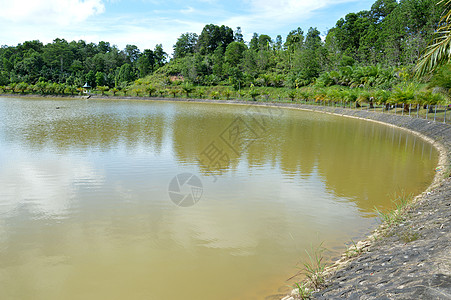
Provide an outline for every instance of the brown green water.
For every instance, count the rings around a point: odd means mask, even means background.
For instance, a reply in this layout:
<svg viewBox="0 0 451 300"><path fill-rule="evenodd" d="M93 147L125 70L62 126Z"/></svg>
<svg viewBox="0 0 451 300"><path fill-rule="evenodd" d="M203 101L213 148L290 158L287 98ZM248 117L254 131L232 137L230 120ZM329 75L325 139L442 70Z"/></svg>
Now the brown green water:
<svg viewBox="0 0 451 300"><path fill-rule="evenodd" d="M297 264L305 258L305 249L323 242L333 256L344 250L344 242L363 237L377 222L373 208L389 208L391 195L396 192L419 193L431 183L437 161L437 151L417 137L397 129L369 122L296 110L208 104L134 101L59 100L0 98L0 299L261 299L287 289L287 279L298 271ZM200 178L203 188L200 200L192 207L175 206L168 193L171 180L180 173L192 173ZM184 184L179 194L192 193Z"/></svg>

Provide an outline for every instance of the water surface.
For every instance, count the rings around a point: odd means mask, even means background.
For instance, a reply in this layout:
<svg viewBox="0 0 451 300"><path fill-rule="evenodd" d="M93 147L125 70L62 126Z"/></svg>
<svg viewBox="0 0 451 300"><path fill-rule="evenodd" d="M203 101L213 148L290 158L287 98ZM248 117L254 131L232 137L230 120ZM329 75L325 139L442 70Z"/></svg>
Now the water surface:
<svg viewBox="0 0 451 300"><path fill-rule="evenodd" d="M345 241L361 238L377 223L373 208L385 209L391 206L390 199L395 192L419 193L431 183L437 161L437 150L417 137L397 129L369 122L296 110L227 105L137 101L65 100L0 98L0 298L9 299L262 299L286 288L286 280L297 272L297 264L305 258L305 250L322 242L335 255L344 248ZM192 173L201 180L203 186L201 199L194 206L182 207L171 201L168 191L171 180L180 173ZM191 193L185 184L180 194Z"/></svg>

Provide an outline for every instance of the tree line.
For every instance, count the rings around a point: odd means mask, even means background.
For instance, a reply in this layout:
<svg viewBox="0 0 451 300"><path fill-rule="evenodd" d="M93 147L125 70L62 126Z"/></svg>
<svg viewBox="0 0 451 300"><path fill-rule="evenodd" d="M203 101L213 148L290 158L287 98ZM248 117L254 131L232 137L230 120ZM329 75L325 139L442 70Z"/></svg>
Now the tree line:
<svg viewBox="0 0 451 300"><path fill-rule="evenodd" d="M422 51L431 39L440 21L441 9L434 0L402 0L398 3L394 0L377 0L369 10L349 14L337 21L335 26L329 30L324 40L317 28L311 27L305 32L301 27L291 31L284 39L279 35L274 39L267 35L255 33L249 43L244 43L240 27L233 34L231 29L223 26L207 25L199 36L195 33L183 33L174 46L174 59L158 72L173 75L180 74L188 81L201 85L229 84L236 87L253 85L279 87L283 86L292 88L308 85L316 81L324 72L347 72L349 67L378 66L374 70L381 73L375 77L383 77L390 73L394 77L401 68L412 68ZM390 80L382 81L383 87L390 87Z"/></svg>
<svg viewBox="0 0 451 300"><path fill-rule="evenodd" d="M98 44L57 39L45 45L38 41L28 41L16 46L1 46L0 51L0 85L11 90L20 90L17 86L33 86L33 91L40 91L36 84L44 83L52 89L53 84L66 86L63 90L71 91L87 82L92 86L117 91L135 86L152 85L151 91L157 91L182 82L188 90L188 85L199 86L227 86L236 90L255 87L268 87L293 89L314 84L321 87L338 86L353 88L373 88L390 89L412 77L412 70L422 51L433 37L444 8L434 0L376 0L370 10L349 13L338 21L325 37L314 26L305 31L301 28L294 29L284 38L280 35L273 38L265 34L254 33L249 42L244 41L240 26L234 30L227 26L207 24L200 33L182 33L174 45L170 61L160 43L152 50L148 49L140 50L136 45L128 45L122 50L101 40ZM432 77L432 81L449 90L449 64L436 73L447 78ZM425 80L431 80L429 75Z"/></svg>
<svg viewBox="0 0 451 300"><path fill-rule="evenodd" d="M122 51L108 42L102 41L97 44L93 43L87 43L81 40L69 42L64 39L55 39L52 43L44 44L37 40L25 42L16 46L1 46L0 51L0 86L23 83L34 84L41 82L50 82L80 87L87 82L92 86L107 86L112 87L126 85L141 77L144 77L152 73L167 62L167 56L161 44L156 45L154 50L145 49L142 53L136 45L127 45Z"/></svg>

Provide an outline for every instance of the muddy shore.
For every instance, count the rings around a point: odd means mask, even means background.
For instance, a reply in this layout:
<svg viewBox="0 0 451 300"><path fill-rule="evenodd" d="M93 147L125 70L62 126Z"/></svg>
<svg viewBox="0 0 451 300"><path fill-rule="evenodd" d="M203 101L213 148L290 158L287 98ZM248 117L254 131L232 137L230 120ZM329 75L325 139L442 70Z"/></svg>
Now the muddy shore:
<svg viewBox="0 0 451 300"><path fill-rule="evenodd" d="M435 180L426 191L414 198L414 206L408 211L406 220L388 229L390 234L379 234L386 229L383 225L370 233L367 239L359 243L362 253L353 258L340 260L330 271L325 288L314 293L312 298L319 299L451 299L451 180L449 176L451 169L451 125L404 116L399 116L377 112L300 104L242 101L209 100L132 97L112 97L92 96L93 99L121 99L206 102L213 103L230 103L247 105L251 104L267 106L275 106L296 109L316 111L379 122L411 131L434 144L440 152L440 159ZM289 300L298 299L294 293L285 297L281 295L277 299ZM9 94L0 96L13 97L23 97L23 95L13 95ZM415 237L414 240L406 242L405 236ZM275 295L269 299L276 299Z"/></svg>

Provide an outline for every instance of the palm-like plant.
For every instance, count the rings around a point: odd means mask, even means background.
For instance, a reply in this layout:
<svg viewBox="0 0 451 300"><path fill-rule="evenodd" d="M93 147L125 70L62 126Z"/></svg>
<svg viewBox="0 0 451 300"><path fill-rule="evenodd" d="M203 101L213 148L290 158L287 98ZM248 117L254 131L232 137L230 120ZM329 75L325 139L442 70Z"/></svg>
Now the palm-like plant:
<svg viewBox="0 0 451 300"><path fill-rule="evenodd" d="M57 94L64 94L64 93L66 86L64 83L59 83L58 85L58 82L55 86L55 90Z"/></svg>
<svg viewBox="0 0 451 300"><path fill-rule="evenodd" d="M102 96L104 96L105 92L109 90L109 87L107 86L98 86L97 88L101 93Z"/></svg>
<svg viewBox="0 0 451 300"><path fill-rule="evenodd" d="M150 85L145 88L145 89L149 96L150 97L152 97L152 94L156 92L156 88L154 86Z"/></svg>
<svg viewBox="0 0 451 300"><path fill-rule="evenodd" d="M166 93L167 95L167 90L165 89L161 89L159 90L158 91L158 92L160 96L160 97L164 97L165 95Z"/></svg>
<svg viewBox="0 0 451 300"><path fill-rule="evenodd" d="M10 89L9 90L13 93L15 93L15 88L16 90L17 83L10 83L8 87L6 87Z"/></svg>
<svg viewBox="0 0 451 300"><path fill-rule="evenodd" d="M389 100L390 98L390 91L386 90L377 90L374 96L375 96L375 100L377 104L381 104L384 105L386 110L388 110L390 106Z"/></svg>
<svg viewBox="0 0 451 300"><path fill-rule="evenodd" d="M282 87L283 85L284 80L284 76L280 74L278 74L274 76L273 75L272 82L275 87Z"/></svg>
<svg viewBox="0 0 451 300"><path fill-rule="evenodd" d="M407 112L409 111L409 105L405 105L407 104L411 104L415 102L415 95L417 90L417 86L411 84L411 85L404 86L400 86L396 87L391 95L391 102L395 104L403 104L404 106L404 111Z"/></svg>
<svg viewBox="0 0 451 300"><path fill-rule="evenodd" d="M79 95L82 95L84 91L84 89L80 87L76 88L77 92L78 90Z"/></svg>
<svg viewBox="0 0 451 300"><path fill-rule="evenodd" d="M443 4L445 8L444 13L439 23L440 25L435 33L435 37L429 46L425 50L423 54L417 63L415 70L416 76L419 77L427 74L432 72L438 67L450 61L451 55L451 0L442 0L437 4L439 5Z"/></svg>
<svg viewBox="0 0 451 300"><path fill-rule="evenodd" d="M312 98L312 92L308 89L301 89L299 93L300 99L306 101L306 102Z"/></svg>
<svg viewBox="0 0 451 300"><path fill-rule="evenodd" d="M72 85L68 85L65 90L66 93L70 93L71 95L75 95L74 94L77 90L77 88L76 87Z"/></svg>
<svg viewBox="0 0 451 300"><path fill-rule="evenodd" d="M189 98L190 93L195 89L191 84L187 83L183 85L182 84L182 88L185 93L187 98Z"/></svg>
<svg viewBox="0 0 451 300"><path fill-rule="evenodd" d="M257 98L260 94L260 92L255 89L251 88L249 91L249 94L253 100L253 101L257 101Z"/></svg>
<svg viewBox="0 0 451 300"><path fill-rule="evenodd" d="M358 103L356 102L359 94L359 91L358 91L354 89L348 89L350 90L345 90L343 94L343 98L346 102L347 103L355 103L354 106L358 107L357 106ZM360 106L360 105L358 106L359 108Z"/></svg>
<svg viewBox="0 0 451 300"><path fill-rule="evenodd" d="M25 82L21 82L16 85L16 90L20 91L23 95L25 92L28 88L28 84Z"/></svg>
<svg viewBox="0 0 451 300"><path fill-rule="evenodd" d="M113 92L113 95L116 96L116 93L120 92L119 91L119 89L117 88L113 88L109 91Z"/></svg>
<svg viewBox="0 0 451 300"><path fill-rule="evenodd" d="M314 92L314 98L316 103L321 102L325 100L327 95L327 94L324 89L319 89Z"/></svg>
<svg viewBox="0 0 451 300"><path fill-rule="evenodd" d="M211 97L214 99L219 99L220 95L219 91L212 91L211 93Z"/></svg>
<svg viewBox="0 0 451 300"><path fill-rule="evenodd" d="M293 102L297 96L297 94L296 90L292 89L294 90L290 90L288 93L288 96L291 100Z"/></svg>
<svg viewBox="0 0 451 300"><path fill-rule="evenodd" d="M361 90L356 100L360 105L364 103L368 103L370 104L370 108L372 108L372 99L371 101L372 96L370 92L365 90Z"/></svg>
<svg viewBox="0 0 451 300"><path fill-rule="evenodd" d="M332 102L335 106L335 103L342 100L343 98L343 94L340 89L333 88L329 88L331 89L326 90L326 96L325 100L328 102Z"/></svg>
<svg viewBox="0 0 451 300"><path fill-rule="evenodd" d="M170 94L172 94L173 98L176 98L177 94L181 93L180 92L180 90L176 88L172 88L171 90L170 88Z"/></svg>
<svg viewBox="0 0 451 300"><path fill-rule="evenodd" d="M197 95L198 95L200 99L202 99L205 93L205 91L201 88L199 89L197 89Z"/></svg>
<svg viewBox="0 0 451 300"><path fill-rule="evenodd" d="M35 88L40 91L41 94L45 94L45 93L47 89L47 83L46 83L42 81L39 82L35 84Z"/></svg>
<svg viewBox="0 0 451 300"><path fill-rule="evenodd" d="M52 95L56 93L56 85L57 85L56 83L52 83L48 82L46 85L46 91L50 94Z"/></svg>
<svg viewBox="0 0 451 300"><path fill-rule="evenodd" d="M232 95L232 91L229 89L227 89L223 92L224 94L225 97L226 95L226 99L229 100L231 95Z"/></svg>

